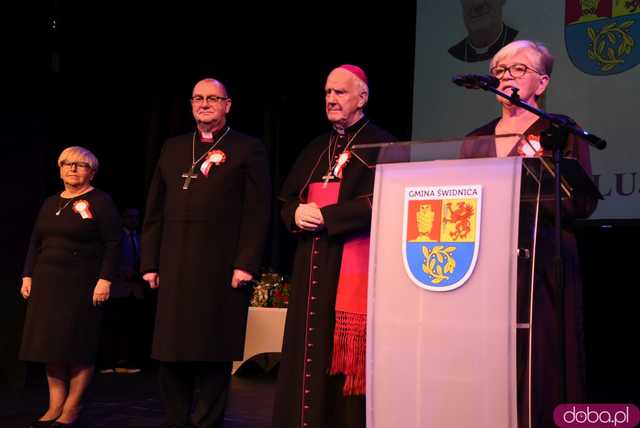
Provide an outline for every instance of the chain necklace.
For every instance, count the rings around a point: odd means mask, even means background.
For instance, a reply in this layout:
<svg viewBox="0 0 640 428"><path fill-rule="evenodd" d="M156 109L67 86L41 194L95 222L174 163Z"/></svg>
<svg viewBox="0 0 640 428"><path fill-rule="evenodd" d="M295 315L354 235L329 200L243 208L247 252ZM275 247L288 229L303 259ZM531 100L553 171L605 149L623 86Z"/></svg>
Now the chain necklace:
<svg viewBox="0 0 640 428"><path fill-rule="evenodd" d="M228 125L226 130L208 150L196 160L195 157L195 147L196 131L194 131L192 139L192 163L190 169L182 174L181 177L185 179L182 189L184 190L188 190L192 179L197 179L198 175L195 171L195 166L210 153L222 140L227 134L231 130Z"/></svg>
<svg viewBox="0 0 640 428"><path fill-rule="evenodd" d="M217 140L205 153L196 160L195 159L195 140L196 132L194 132L192 139L192 164L191 169L193 170L194 169L196 164L199 162L217 146L220 142L227 134L230 130L230 127L227 127L227 128L223 134Z"/></svg>
<svg viewBox="0 0 640 428"><path fill-rule="evenodd" d="M88 186L87 188L69 198L64 198L64 197L61 196L63 192L62 191L60 195L60 200L58 204L58 209L55 213L56 216L59 216L64 209L75 199L80 196L94 189L92 186ZM63 206L62 201L66 199L67 201Z"/></svg>
<svg viewBox="0 0 640 428"><path fill-rule="evenodd" d="M336 138L329 138L329 146L327 150L328 160L328 167L327 174L322 177L326 183L330 180L336 178L332 173L333 170L337 163L336 155L337 149L337 139L339 138L336 134ZM348 140L343 150L343 153L346 152L356 137L366 126L370 122L367 120Z"/></svg>
<svg viewBox="0 0 640 428"><path fill-rule="evenodd" d="M59 216L60 215L62 210L68 206L73 199L73 198L68 199L66 203L63 205L60 203L65 199L61 197L58 205L58 209L55 214L57 216Z"/></svg>

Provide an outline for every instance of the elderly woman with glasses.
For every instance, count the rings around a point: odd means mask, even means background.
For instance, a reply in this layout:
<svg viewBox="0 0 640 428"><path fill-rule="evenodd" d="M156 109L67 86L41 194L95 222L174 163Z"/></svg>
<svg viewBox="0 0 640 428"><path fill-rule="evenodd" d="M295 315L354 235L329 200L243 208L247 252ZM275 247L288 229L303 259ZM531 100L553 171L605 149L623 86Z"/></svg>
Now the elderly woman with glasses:
<svg viewBox="0 0 640 428"><path fill-rule="evenodd" d="M21 360L45 363L49 390L49 408L40 418L32 423L31 427L74 426L79 416L82 396L91 380L99 339L100 306L109 298L110 282L118 262L121 230L118 211L108 195L92 186L91 182L98 168L98 159L88 150L81 147L69 147L60 154L58 164L65 190L46 199L39 213L32 235L23 275L21 293L28 303L20 355Z"/></svg>
<svg viewBox="0 0 640 428"><path fill-rule="evenodd" d="M585 374L582 320L582 287L573 220L588 217L595 209L597 201L590 196L575 194L563 203L562 247L564 279L564 319L557 318L557 294L558 286L554 261L554 206L552 201L542 203L537 233L535 266L533 280L531 366L528 366L528 330L518 330L517 353L519 426L529 426L528 403L528 373L531 368L531 427L553 426L553 411L558 404L584 402ZM462 147L460 157L469 158L520 156L527 157L548 157L552 154L540 145L540 133L550 127L549 122L501 97L497 97L501 110L501 116L471 133L470 136L516 134L524 135L527 140L515 136L496 139L466 140ZM509 44L496 53L490 64L490 73L500 81L498 89L510 95L517 92L521 100L540 109L541 99L549 84L553 65L553 58L546 47L539 43L520 39ZM518 323L529 324L529 289L531 269L531 260L520 259L518 263ZM591 168L588 144L570 135L563 152L565 157L576 159L590 177ZM520 237L533 235L529 227L535 223L521 222ZM524 207L520 216L535 212Z"/></svg>

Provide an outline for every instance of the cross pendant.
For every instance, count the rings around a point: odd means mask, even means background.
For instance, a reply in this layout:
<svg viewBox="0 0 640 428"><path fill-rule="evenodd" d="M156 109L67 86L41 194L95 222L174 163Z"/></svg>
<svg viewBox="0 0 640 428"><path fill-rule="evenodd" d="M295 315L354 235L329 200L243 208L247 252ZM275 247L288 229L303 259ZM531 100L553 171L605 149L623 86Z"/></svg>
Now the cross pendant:
<svg viewBox="0 0 640 428"><path fill-rule="evenodd" d="M198 178L198 174L194 172L194 168L192 167L189 171L182 174L181 177L185 179L184 183L182 187L183 190L188 190L192 179L196 179Z"/></svg>
<svg viewBox="0 0 640 428"><path fill-rule="evenodd" d="M332 174L330 174L330 173L322 177L323 181L324 180L323 188L326 188L328 184L329 181L335 178Z"/></svg>

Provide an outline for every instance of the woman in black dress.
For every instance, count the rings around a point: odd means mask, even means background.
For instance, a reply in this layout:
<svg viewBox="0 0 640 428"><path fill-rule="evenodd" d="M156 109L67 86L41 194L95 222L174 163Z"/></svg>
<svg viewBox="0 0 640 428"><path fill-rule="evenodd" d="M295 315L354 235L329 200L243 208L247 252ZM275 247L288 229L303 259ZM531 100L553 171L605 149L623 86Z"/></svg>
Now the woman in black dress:
<svg viewBox="0 0 640 428"><path fill-rule="evenodd" d="M534 280L532 337L531 416L527 414L528 364L526 356L528 337L518 336L518 365L519 427L553 427L553 410L560 403L579 403L585 401L585 373L582 316L582 286L573 219L589 217L596 207L598 201L591 196L574 192L571 198L563 202L562 210L563 219L561 243L563 258L564 290L564 321L557 317L556 296L559 285L556 281L554 259L554 227L555 208L552 202L543 202L537 235ZM501 97L496 97L501 105L501 116L471 133L471 136L517 134L525 135L526 141L515 137L504 137L497 139L466 140L461 149L460 158L471 158L519 156L528 157L548 157L552 154L540 144L541 133L551 126L549 122ZM548 87L554 60L546 47L539 43L520 39L507 45L495 54L490 65L490 73L501 81L498 89L509 94L517 90L521 99L534 107L539 107L541 97ZM528 272L531 266L529 260L520 259L518 269L518 323L528 323ZM587 143L570 134L562 156L577 160L587 174L591 175L590 153ZM532 235L528 229L520 229L521 237ZM564 362L560 357L564 353Z"/></svg>
<svg viewBox="0 0 640 428"><path fill-rule="evenodd" d="M98 160L89 150L77 146L65 149L57 160L65 190L46 199L39 213L33 232L23 274L21 293L24 298L29 300L20 354L21 360L45 363L49 390L49 408L31 427L74 426L78 418L83 394L91 380L98 343L101 312L99 306L109 298L111 280L118 262L121 229L118 211L108 195L90 185L98 167Z"/></svg>

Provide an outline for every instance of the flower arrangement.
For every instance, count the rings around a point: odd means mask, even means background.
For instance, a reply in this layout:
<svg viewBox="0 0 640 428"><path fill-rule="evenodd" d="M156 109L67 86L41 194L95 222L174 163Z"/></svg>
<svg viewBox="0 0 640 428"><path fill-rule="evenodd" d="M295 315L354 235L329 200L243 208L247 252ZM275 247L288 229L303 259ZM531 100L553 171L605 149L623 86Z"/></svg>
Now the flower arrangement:
<svg viewBox="0 0 640 428"><path fill-rule="evenodd" d="M265 307L286 308L288 304L290 285L281 274L274 272L267 272L262 274L260 279L257 283L255 287L250 301L250 305L256 307Z"/></svg>

